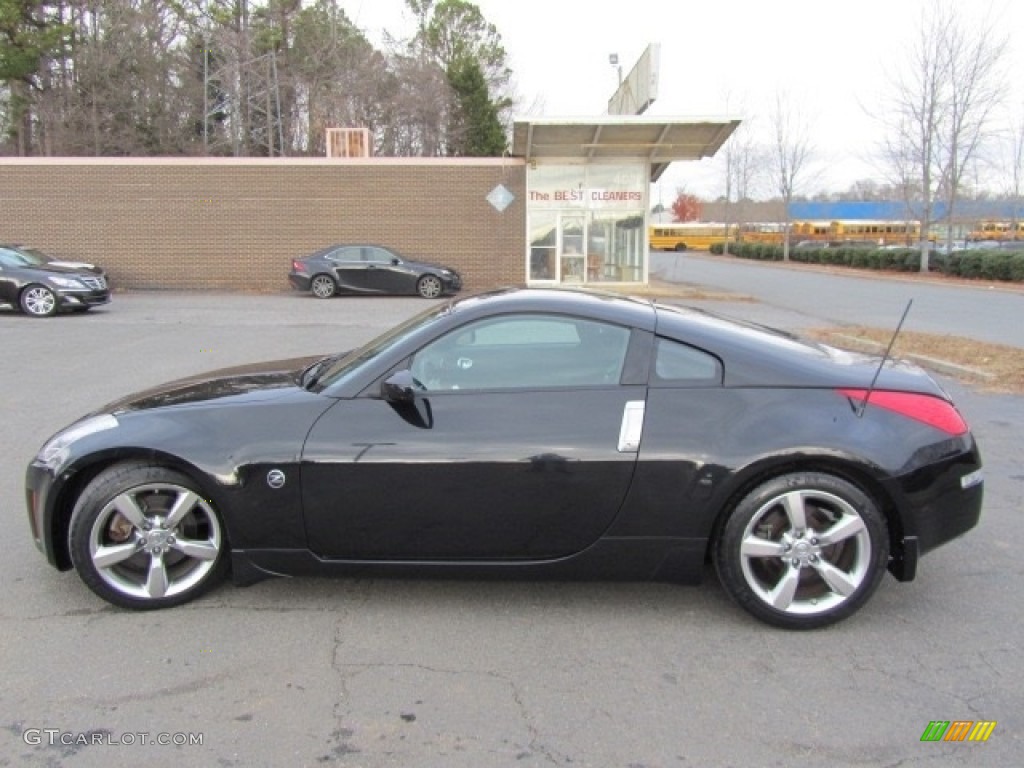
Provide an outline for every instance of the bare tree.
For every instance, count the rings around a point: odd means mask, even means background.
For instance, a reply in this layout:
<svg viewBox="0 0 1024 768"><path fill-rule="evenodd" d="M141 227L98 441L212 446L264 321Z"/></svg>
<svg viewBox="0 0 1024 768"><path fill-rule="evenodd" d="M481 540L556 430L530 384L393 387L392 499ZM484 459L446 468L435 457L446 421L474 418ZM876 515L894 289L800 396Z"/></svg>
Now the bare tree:
<svg viewBox="0 0 1024 768"><path fill-rule="evenodd" d="M1007 47L1007 37L999 35L990 23L975 29L957 21L944 27L945 35L939 42L947 65L948 113L943 139L945 158L943 177L946 195L948 225L947 230L947 250L952 248L954 213L965 171L975 160L981 142L991 134L991 118L1002 97L1002 65ZM936 12L949 12L936 6Z"/></svg>
<svg viewBox="0 0 1024 768"><path fill-rule="evenodd" d="M1007 145L1008 151L1008 165L1010 170L1008 194L1010 201L1011 223L1011 230L1017 237L1018 224L1021 219L1024 202L1024 103L1020 111L1012 121Z"/></svg>
<svg viewBox="0 0 1024 768"><path fill-rule="evenodd" d="M788 96L780 92L776 96L775 104L771 113L772 131L772 161L775 185L783 206L783 259L789 261L790 239L790 205L795 194L805 180L813 150L807 121L796 109Z"/></svg>
<svg viewBox="0 0 1024 768"><path fill-rule="evenodd" d="M735 221L737 230L741 233L747 221L747 214L750 201L756 192L755 188L759 181L765 164L764 149L755 139L751 130L751 123L745 121L734 133L726 147L726 171L725 220L726 226ZM728 239L723 252L728 255ZM735 197L735 206L731 202L732 192Z"/></svg>
<svg viewBox="0 0 1024 768"><path fill-rule="evenodd" d="M937 0L924 12L916 41L910 51L910 66L895 84L886 156L900 181L914 186L920 230L920 271L928 271L931 229L935 221L935 200L941 193L945 197L950 224L948 238L952 238L952 214L963 178L990 126L990 119L999 99L999 74L1006 47L1006 40L997 36L990 25L972 29L957 17L953 7L942 0Z"/></svg>
<svg viewBox="0 0 1024 768"><path fill-rule="evenodd" d="M922 219L922 214L919 209L922 186L920 178L919 154L914 140L915 134L907 119L894 127L883 141L881 152L888 169L889 186L899 197L905 206L904 218L909 221ZM927 207L929 218L931 214L931 202ZM920 224L924 230L923 219ZM925 208L922 202L921 209Z"/></svg>

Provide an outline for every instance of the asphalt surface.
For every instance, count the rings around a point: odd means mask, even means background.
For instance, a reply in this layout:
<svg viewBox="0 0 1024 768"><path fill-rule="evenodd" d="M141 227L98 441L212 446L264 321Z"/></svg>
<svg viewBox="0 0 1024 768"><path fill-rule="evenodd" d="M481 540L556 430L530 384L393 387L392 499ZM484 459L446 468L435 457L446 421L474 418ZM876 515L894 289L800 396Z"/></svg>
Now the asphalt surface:
<svg viewBox="0 0 1024 768"><path fill-rule="evenodd" d="M860 276L795 268L734 258L714 257L692 253L656 253L651 254L651 274L667 281L688 283L753 296L776 312L783 325L790 328L832 325L866 325L895 329L908 300L913 299L912 308L904 326L905 330L952 335L1024 348L1024 290L999 283L980 282L976 285L924 281L889 275Z"/></svg>
<svg viewBox="0 0 1024 768"><path fill-rule="evenodd" d="M982 394L946 380L977 435L987 460L986 507L980 528L923 559L916 582L901 585L888 577L867 607L839 626L813 633L791 633L760 625L731 604L713 578L700 588L653 584L498 583L380 580L276 580L241 589L226 584L199 601L168 611L133 613L108 607L71 575L54 572L33 547L24 510L23 469L44 438L77 416L128 392L172 378L237 363L345 349L428 305L419 299L338 299L322 302L298 296L119 294L111 306L86 315L40 321L0 312L0 516L9 535L0 538L0 766L212 765L217 766L647 766L1020 766L1023 752L1021 562L1024 431L1024 398ZM992 720L998 725L984 744L920 742L931 720ZM802 310L747 303L729 307L765 320L806 317ZM201 734L202 745L142 745L159 734ZM834 289L823 275L807 291L816 297Z"/></svg>

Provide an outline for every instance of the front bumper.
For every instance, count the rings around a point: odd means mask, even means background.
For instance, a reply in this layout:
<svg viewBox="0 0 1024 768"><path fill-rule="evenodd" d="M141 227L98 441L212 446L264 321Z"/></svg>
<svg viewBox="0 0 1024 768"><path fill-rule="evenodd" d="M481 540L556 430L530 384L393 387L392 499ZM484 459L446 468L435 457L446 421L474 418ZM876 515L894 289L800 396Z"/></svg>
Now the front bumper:
<svg viewBox="0 0 1024 768"><path fill-rule="evenodd" d="M26 503L30 527L35 545L44 555L51 565L61 570L66 570L72 567L65 546L59 548L54 540L60 533L55 525L54 502L58 494L57 487L61 482L47 468L33 461L26 470Z"/></svg>
<svg viewBox="0 0 1024 768"><path fill-rule="evenodd" d="M443 287L444 293L454 293L460 291L463 285L461 276L457 273L454 272L449 275L439 274Z"/></svg>
<svg viewBox="0 0 1024 768"><path fill-rule="evenodd" d="M98 306L109 303L111 299L109 290L103 289L67 289L59 288L55 289L59 309L75 309Z"/></svg>

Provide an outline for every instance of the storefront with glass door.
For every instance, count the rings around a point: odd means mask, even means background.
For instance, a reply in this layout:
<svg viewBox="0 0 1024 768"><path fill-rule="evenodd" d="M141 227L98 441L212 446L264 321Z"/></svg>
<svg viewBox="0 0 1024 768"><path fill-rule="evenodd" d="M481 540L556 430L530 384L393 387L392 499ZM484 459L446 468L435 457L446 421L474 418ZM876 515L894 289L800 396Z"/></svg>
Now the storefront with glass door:
<svg viewBox="0 0 1024 768"><path fill-rule="evenodd" d="M557 162L540 162L527 170L527 197L528 261L526 268L529 284L641 283L646 281L646 217L648 190L648 169L645 163L633 161L592 164Z"/></svg>
<svg viewBox="0 0 1024 768"><path fill-rule="evenodd" d="M528 286L564 285L642 284L648 281L648 244L647 233L650 186L672 162L712 157L739 124L739 120L676 120L634 116L607 116L591 119L535 118L514 123L512 154L526 160L526 249L524 269Z"/></svg>

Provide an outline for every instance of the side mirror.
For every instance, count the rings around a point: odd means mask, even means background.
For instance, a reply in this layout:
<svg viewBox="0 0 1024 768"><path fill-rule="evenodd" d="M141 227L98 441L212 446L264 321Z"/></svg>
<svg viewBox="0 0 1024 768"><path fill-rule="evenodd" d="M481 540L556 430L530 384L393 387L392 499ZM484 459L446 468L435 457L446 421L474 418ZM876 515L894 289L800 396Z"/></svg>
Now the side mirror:
<svg viewBox="0 0 1024 768"><path fill-rule="evenodd" d="M397 257L392 257L391 261L392 265L397 266L401 264L401 260Z"/></svg>
<svg viewBox="0 0 1024 768"><path fill-rule="evenodd" d="M386 401L396 404L412 404L415 400L417 391L423 388L408 369L397 371L381 383L381 395Z"/></svg>

